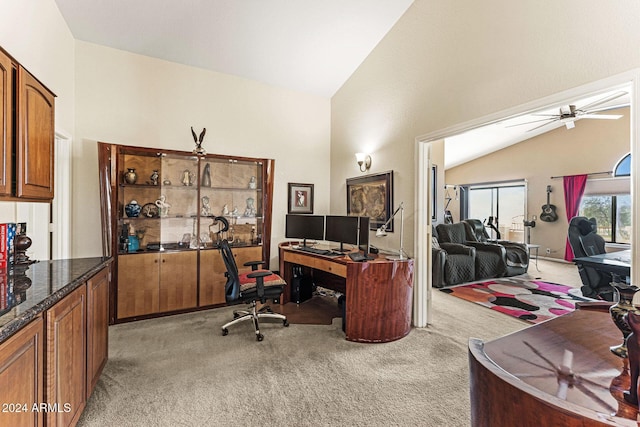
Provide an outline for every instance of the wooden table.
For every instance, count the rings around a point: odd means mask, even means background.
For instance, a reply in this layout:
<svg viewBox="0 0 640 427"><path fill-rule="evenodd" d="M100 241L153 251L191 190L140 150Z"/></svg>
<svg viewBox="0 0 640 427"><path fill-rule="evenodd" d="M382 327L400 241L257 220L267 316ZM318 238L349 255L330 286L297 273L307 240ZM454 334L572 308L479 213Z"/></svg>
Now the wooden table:
<svg viewBox="0 0 640 427"><path fill-rule="evenodd" d="M413 284L413 259L389 260L381 256L366 262L354 262L347 256L331 257L299 251L287 242L279 245L280 265L280 274L287 283L292 283L292 268L297 265L301 266L314 277L314 282L320 286L344 293L346 297L345 328L346 339L352 341L375 343L397 340L407 335L411 327ZM286 303L291 300L291 287L286 285L281 302Z"/></svg>
<svg viewBox="0 0 640 427"><path fill-rule="evenodd" d="M474 339L470 340L469 347L472 426L587 426L620 425L636 426L636 408L622 401L622 392L629 388L628 371L623 370L624 360L612 354L608 347L622 343L622 334L615 326L608 312L609 303L580 303L581 308L572 313L528 328L487 343ZM574 353L571 367L574 377L562 376L554 369L565 360L565 350ZM571 384L564 399L556 396L560 392L559 377Z"/></svg>

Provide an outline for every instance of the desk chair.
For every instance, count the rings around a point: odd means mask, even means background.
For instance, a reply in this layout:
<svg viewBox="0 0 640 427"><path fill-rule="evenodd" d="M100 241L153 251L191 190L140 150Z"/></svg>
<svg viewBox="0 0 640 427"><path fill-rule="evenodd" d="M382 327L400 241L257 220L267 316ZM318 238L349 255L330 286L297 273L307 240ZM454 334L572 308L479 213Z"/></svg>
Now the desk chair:
<svg viewBox="0 0 640 427"><path fill-rule="evenodd" d="M605 243L604 238L596 233L596 222L594 218L589 219L585 217L577 216L569 220L568 237L575 258L590 256L605 253ZM613 301L613 288L609 285L614 280L611 274L581 264L577 264L579 274L583 284L581 290L584 296L609 301Z"/></svg>
<svg viewBox="0 0 640 427"><path fill-rule="evenodd" d="M220 242L220 251L227 270L225 274L227 281L225 285L225 297L228 304L240 301L250 305L247 310L234 310L234 320L222 326L222 335L226 336L230 326L249 319L253 321L257 341L261 341L265 338L259 329L259 318L270 318L282 320L285 327L290 326L286 316L272 312L269 306L265 305L258 310L257 305L258 300L264 304L267 300L280 297L286 283L281 277L267 270L257 268L265 262L262 261L253 261L243 264L252 267L252 272L239 274L235 260L228 241L225 239Z"/></svg>

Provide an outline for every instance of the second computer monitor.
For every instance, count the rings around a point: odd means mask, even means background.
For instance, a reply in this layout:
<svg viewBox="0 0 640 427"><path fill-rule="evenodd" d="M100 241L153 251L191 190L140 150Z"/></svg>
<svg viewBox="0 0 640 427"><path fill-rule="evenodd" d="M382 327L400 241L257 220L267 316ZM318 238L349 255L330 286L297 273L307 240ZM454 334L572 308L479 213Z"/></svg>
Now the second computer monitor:
<svg viewBox="0 0 640 427"><path fill-rule="evenodd" d="M353 245L358 245L358 226L359 222L358 217L352 216L326 216L325 225L325 240L340 243L340 248L334 249L344 253L345 251L343 244L345 243ZM349 249L346 250L348 253Z"/></svg>
<svg viewBox="0 0 640 427"><path fill-rule="evenodd" d="M324 240L324 216L316 215L304 215L286 214L285 238L296 238L303 239L303 246L306 246L306 239L317 240Z"/></svg>

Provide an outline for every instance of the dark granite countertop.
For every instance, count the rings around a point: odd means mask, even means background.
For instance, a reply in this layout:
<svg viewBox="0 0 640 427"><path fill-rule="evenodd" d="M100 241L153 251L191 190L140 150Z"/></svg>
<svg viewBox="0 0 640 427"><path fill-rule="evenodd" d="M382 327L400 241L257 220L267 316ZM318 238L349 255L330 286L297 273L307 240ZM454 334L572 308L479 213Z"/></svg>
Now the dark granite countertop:
<svg viewBox="0 0 640 427"><path fill-rule="evenodd" d="M29 265L0 270L0 342L4 341L10 337L36 317L77 288L111 262L113 258L101 257L62 260L40 261Z"/></svg>

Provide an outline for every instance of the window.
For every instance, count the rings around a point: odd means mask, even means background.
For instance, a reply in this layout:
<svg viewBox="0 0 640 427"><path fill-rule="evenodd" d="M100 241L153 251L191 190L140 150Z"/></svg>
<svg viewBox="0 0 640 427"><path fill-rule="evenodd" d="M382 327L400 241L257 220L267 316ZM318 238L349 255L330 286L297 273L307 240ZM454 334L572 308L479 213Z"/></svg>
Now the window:
<svg viewBox="0 0 640 427"><path fill-rule="evenodd" d="M525 216L526 200L526 186L523 181L516 182L500 183L489 185L475 185L467 187L467 191L462 194L466 195L467 211L466 218L473 218L486 222L491 215L501 233L501 239L524 242L523 221ZM496 237L495 232L487 229L492 238Z"/></svg>
<svg viewBox="0 0 640 427"><path fill-rule="evenodd" d="M606 242L615 243L630 244L631 240L631 198L629 194L619 194L615 195L585 195L582 200L579 211L579 215L589 218L595 218L597 225L597 233L603 237Z"/></svg>

